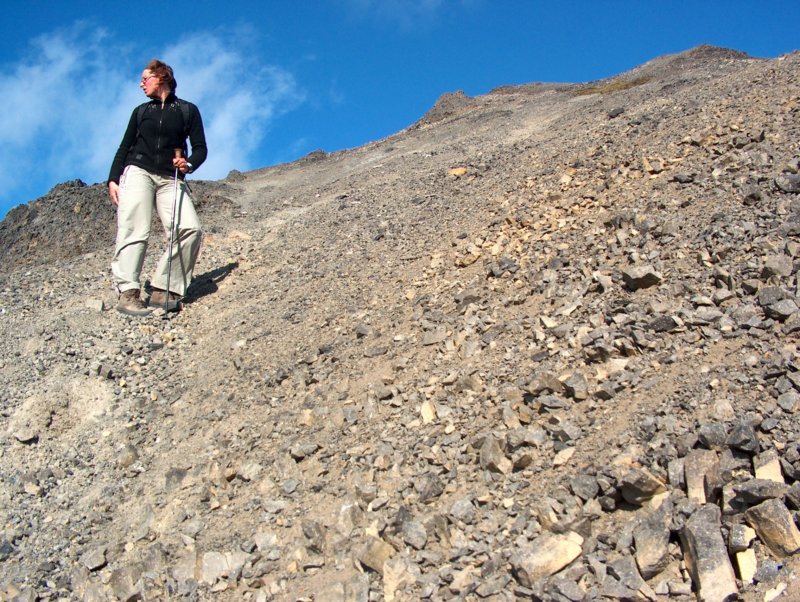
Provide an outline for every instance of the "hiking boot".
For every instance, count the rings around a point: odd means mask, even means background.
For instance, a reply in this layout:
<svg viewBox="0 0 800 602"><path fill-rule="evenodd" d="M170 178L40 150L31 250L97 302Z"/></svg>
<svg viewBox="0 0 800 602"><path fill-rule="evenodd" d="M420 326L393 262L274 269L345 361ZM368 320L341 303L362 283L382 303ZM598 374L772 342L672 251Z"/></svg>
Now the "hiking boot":
<svg viewBox="0 0 800 602"><path fill-rule="evenodd" d="M120 293L119 302L116 309L121 313L133 316L145 316L150 314L153 311L145 305L141 298L139 289L130 289Z"/></svg>
<svg viewBox="0 0 800 602"><path fill-rule="evenodd" d="M174 311L178 309L180 304L181 296L176 293L172 292L167 293L164 289L152 288L152 293L148 303L151 308L163 308L167 311Z"/></svg>

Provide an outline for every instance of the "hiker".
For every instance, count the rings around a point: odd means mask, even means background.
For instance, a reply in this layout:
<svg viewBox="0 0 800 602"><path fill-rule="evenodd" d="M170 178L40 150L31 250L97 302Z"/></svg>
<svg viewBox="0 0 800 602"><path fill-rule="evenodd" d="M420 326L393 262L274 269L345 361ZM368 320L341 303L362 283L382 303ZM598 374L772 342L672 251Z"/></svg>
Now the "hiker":
<svg viewBox="0 0 800 602"><path fill-rule="evenodd" d="M186 174L194 171L206 160L207 148L201 115L195 105L176 97L175 92L177 86L172 67L154 58L142 72L140 86L150 100L134 109L109 173L108 182L110 200L117 208L117 233L112 272L119 295L118 311L128 315L142 316L161 306L169 311L177 309L191 281L192 273L200 248L202 232L188 185L184 181ZM171 245L160 259L151 281L152 292L147 305L142 298L140 276L147 247L154 208L157 212ZM187 157L186 137L191 143L191 153ZM174 213L174 229L170 231Z"/></svg>

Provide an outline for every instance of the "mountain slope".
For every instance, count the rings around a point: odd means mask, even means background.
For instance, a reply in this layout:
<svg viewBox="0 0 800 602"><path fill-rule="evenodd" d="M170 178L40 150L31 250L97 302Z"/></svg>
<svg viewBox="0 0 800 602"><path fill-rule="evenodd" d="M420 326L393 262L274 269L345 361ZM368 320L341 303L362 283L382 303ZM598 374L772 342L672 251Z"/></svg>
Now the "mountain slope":
<svg viewBox="0 0 800 602"><path fill-rule="evenodd" d="M760 510L797 522L800 450L797 350L798 68L799 54L762 61L728 50L704 47L654 60L616 78L582 85L542 84L500 88L479 98L449 93L407 130L356 149L327 154L196 185L207 236L187 304L178 317L137 320L95 307L115 305L108 267L114 230L101 186L63 185L0 224L5 266L0 282L4 435L0 439L0 506L2 514L0 585L7 598L289 600L721 599L734 587L751 600L780 585L797 596L791 526L784 520L784 549L766 532ZM757 585L735 580L729 559L749 549L758 562ZM752 543L730 543L747 522L760 534ZM39 234L55 224L70 234L61 245ZM764 483L762 465L776 467L782 483ZM536 555L540 549L560 551L545 563ZM721 570L711 581L698 566Z"/></svg>

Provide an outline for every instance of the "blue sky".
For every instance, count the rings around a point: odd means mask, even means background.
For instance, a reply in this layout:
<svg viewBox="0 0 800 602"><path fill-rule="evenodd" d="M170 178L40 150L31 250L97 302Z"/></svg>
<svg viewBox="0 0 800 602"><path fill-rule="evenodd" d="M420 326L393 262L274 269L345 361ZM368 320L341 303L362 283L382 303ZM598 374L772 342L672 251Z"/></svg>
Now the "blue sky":
<svg viewBox="0 0 800 602"><path fill-rule="evenodd" d="M535 82L585 82L615 75L663 54L679 52L706 43L771 58L800 48L796 0L577 1L497 0L299 0L292 2L257 0L195 0L191 2L106 2L75 0L4 0L0 40L0 80L6 101L0 119L0 218L13 206L39 198L61 181L79 178L89 184L103 182L133 108L145 99L137 84L142 68L152 58L161 58L175 68L179 96L197 103L204 117L210 156L194 177L217 180L233 169L244 171L293 160L317 149L332 151L358 146L390 135L417 121L443 93L462 90L469 95L482 95L499 86Z"/></svg>

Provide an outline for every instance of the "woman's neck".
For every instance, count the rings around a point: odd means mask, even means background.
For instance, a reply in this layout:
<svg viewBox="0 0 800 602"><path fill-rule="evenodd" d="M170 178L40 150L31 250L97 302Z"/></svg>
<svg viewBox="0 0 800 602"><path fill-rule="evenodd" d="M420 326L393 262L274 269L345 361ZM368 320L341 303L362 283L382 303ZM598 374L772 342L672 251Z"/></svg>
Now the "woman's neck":
<svg viewBox="0 0 800 602"><path fill-rule="evenodd" d="M164 104L166 100L172 92L168 87L160 86L153 94L150 98L161 101L162 105Z"/></svg>

